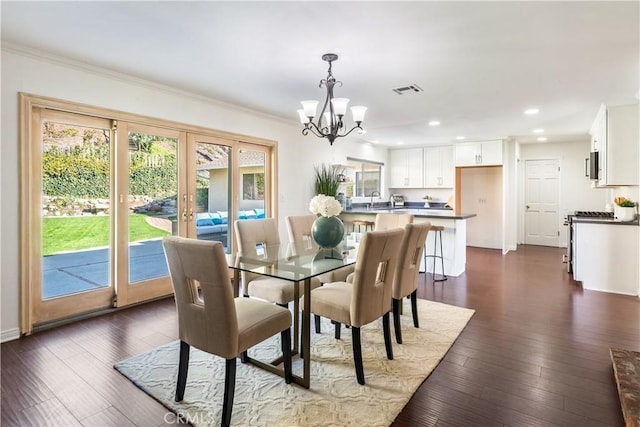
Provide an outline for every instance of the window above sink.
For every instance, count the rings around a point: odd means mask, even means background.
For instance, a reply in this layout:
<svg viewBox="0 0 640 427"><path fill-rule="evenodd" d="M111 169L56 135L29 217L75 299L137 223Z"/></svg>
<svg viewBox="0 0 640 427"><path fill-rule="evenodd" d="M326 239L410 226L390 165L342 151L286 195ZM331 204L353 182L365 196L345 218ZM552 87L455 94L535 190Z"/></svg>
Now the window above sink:
<svg viewBox="0 0 640 427"><path fill-rule="evenodd" d="M385 163L348 157L345 167L345 171L346 179L350 181L353 185L352 197L370 197L372 193L382 194L382 180L384 164Z"/></svg>

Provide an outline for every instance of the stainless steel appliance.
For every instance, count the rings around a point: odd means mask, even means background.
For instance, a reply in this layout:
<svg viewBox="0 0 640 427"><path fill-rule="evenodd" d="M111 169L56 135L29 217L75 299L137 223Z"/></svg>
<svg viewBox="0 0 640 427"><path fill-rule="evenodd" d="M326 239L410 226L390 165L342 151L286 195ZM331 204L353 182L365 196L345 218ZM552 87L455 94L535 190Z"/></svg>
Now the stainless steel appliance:
<svg viewBox="0 0 640 427"><path fill-rule="evenodd" d="M392 207L397 207L404 206L405 204L405 199L403 195L399 194L392 194Z"/></svg>
<svg viewBox="0 0 640 427"><path fill-rule="evenodd" d="M589 176L590 180L598 180L599 178L599 152L595 151L590 153L589 162Z"/></svg>
<svg viewBox="0 0 640 427"><path fill-rule="evenodd" d="M576 218L585 218L604 219L608 218L613 219L613 212L593 211L576 211L567 214L563 223L567 228L567 252L563 257L563 262L567 263L567 269L568 273L572 274L575 261L575 229L573 221Z"/></svg>

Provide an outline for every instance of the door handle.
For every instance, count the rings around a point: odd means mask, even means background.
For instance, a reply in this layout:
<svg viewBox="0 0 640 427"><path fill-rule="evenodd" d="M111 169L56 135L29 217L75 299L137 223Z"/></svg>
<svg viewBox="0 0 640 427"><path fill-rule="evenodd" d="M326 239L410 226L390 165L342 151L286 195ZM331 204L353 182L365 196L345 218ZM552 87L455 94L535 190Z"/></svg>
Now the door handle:
<svg viewBox="0 0 640 427"><path fill-rule="evenodd" d="M589 172L589 158L585 158L585 177L590 177Z"/></svg>

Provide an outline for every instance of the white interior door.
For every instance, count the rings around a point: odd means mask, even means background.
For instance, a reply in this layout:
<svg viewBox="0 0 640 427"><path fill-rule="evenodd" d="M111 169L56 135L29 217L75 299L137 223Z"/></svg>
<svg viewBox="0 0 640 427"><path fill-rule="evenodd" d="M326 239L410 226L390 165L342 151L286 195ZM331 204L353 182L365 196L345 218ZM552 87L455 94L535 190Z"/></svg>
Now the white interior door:
<svg viewBox="0 0 640 427"><path fill-rule="evenodd" d="M558 247L560 226L559 215L559 164L557 159L547 159L543 160L526 160L525 165L525 244L549 246Z"/></svg>

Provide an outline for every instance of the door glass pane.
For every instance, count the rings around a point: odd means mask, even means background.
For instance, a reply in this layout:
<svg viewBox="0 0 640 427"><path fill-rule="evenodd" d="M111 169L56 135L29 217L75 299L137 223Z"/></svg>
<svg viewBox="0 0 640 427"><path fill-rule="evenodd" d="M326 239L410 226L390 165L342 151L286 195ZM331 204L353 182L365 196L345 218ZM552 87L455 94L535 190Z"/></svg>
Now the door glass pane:
<svg viewBox="0 0 640 427"><path fill-rule="evenodd" d="M231 149L227 146L210 143L197 142L196 149L196 234L198 239L205 240L214 240L222 242L225 248L225 252L229 253L231 248L229 237L232 236L229 212L230 200L230 186L231 180L230 157Z"/></svg>
<svg viewBox="0 0 640 427"><path fill-rule="evenodd" d="M110 162L110 130L58 123L42 120L42 249L43 261L42 300L110 287L109 267L110 208L110 181L111 177Z"/></svg>
<svg viewBox="0 0 640 427"><path fill-rule="evenodd" d="M168 234L178 235L177 224L177 139L137 132L129 132L129 169L128 173L129 199L129 282L133 283L161 277L168 275L168 269L162 246L162 238Z"/></svg>
<svg viewBox="0 0 640 427"><path fill-rule="evenodd" d="M239 212L238 216L239 220L265 218L265 171L266 153L261 151L256 151L244 149L240 151L239 163L239 167L241 191L241 197L239 205Z"/></svg>

